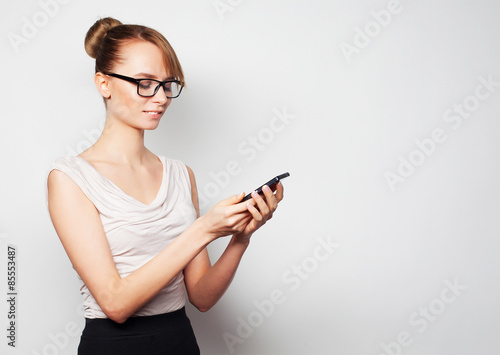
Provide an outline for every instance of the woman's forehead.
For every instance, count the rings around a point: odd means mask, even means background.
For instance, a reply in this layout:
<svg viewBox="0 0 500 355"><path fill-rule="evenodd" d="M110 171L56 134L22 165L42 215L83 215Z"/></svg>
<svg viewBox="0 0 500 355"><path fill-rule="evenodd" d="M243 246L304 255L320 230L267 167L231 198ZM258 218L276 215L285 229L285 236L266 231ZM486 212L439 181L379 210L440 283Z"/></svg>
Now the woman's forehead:
<svg viewBox="0 0 500 355"><path fill-rule="evenodd" d="M115 71L124 70L130 75L134 75L137 73L146 73L150 76L155 76L160 79L168 77L168 71L165 64L164 56L160 48L158 48L155 44L145 41L131 41L130 43L124 44L120 50L120 60L116 65Z"/></svg>

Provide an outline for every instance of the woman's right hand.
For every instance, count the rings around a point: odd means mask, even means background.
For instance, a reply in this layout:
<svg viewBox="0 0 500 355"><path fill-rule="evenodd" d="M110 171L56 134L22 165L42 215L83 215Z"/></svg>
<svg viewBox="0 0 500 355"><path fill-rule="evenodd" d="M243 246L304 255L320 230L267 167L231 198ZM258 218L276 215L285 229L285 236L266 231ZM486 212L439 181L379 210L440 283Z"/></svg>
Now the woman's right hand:
<svg viewBox="0 0 500 355"><path fill-rule="evenodd" d="M211 237L212 241L220 237L231 235L242 232L253 217L246 207L246 203L239 203L244 197L244 192L230 197L221 201L215 205L205 214L198 219L199 223L202 223L203 227Z"/></svg>

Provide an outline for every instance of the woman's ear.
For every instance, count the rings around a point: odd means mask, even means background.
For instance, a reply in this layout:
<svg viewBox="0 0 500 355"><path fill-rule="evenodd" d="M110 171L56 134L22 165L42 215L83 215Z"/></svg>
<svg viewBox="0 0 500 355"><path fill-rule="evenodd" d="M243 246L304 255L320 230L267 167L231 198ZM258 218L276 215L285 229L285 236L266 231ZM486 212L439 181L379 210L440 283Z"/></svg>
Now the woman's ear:
<svg viewBox="0 0 500 355"><path fill-rule="evenodd" d="M95 73L95 83L98 90L103 97L103 98L108 99L110 98L111 94L110 95L109 82L107 76L100 72Z"/></svg>

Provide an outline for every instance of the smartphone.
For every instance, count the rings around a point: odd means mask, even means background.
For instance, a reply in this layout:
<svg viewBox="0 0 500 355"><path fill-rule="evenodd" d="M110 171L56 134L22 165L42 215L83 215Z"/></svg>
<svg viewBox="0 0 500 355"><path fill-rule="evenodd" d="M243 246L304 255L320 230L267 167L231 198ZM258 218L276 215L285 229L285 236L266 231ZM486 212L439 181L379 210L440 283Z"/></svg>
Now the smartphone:
<svg viewBox="0 0 500 355"><path fill-rule="evenodd" d="M263 194L262 189L262 188L264 185L268 185L274 192L274 190L275 185L281 180L291 175L287 172L285 173L284 173L275 177L259 187L254 191L256 191L260 194ZM251 198L251 193L249 193L243 198L241 202L245 201Z"/></svg>

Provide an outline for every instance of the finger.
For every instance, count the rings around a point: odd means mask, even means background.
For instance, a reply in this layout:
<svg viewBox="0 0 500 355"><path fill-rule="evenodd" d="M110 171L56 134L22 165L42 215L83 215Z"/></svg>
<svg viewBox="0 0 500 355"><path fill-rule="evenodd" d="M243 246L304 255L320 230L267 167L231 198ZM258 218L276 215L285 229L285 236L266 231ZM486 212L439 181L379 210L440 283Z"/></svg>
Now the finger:
<svg viewBox="0 0 500 355"><path fill-rule="evenodd" d="M252 192L252 197L256 203L259 210L261 214L265 215L269 213L269 208L263 198L255 191Z"/></svg>
<svg viewBox="0 0 500 355"><path fill-rule="evenodd" d="M246 207L246 203L250 203L254 206L256 205L255 201L251 198L249 199L248 200L239 202L239 204L240 204Z"/></svg>
<svg viewBox="0 0 500 355"><path fill-rule="evenodd" d="M247 211L247 214L244 219L243 217L237 225L236 228L239 229L244 229L251 220L252 222L253 217L252 214Z"/></svg>
<svg viewBox="0 0 500 355"><path fill-rule="evenodd" d="M248 210L249 209L246 209L242 212L240 212L233 215L229 217L228 221L230 225L235 226L240 224L246 220L250 220L254 217L252 215Z"/></svg>
<svg viewBox="0 0 500 355"><path fill-rule="evenodd" d="M253 215L247 210L246 214L244 218L242 218L242 221L245 223L247 223L253 219Z"/></svg>
<svg viewBox="0 0 500 355"><path fill-rule="evenodd" d="M226 216L228 216L244 212L247 212L246 203L244 202L249 202L253 205L255 205L255 201L251 200L252 199L242 202L232 203L226 204L227 202L232 201L236 201L236 197L235 199L233 195L230 198L223 200L218 203L218 206L221 206L226 209L226 213L225 211ZM244 192L243 191L240 195L234 195L238 197L240 201L243 196L244 196ZM239 198L240 196L241 194L241 198Z"/></svg>
<svg viewBox="0 0 500 355"><path fill-rule="evenodd" d="M248 217L251 218L252 218L251 214L248 210L246 204L245 206L245 210L234 214L233 217L235 217L235 219L239 219L240 220Z"/></svg>
<svg viewBox="0 0 500 355"><path fill-rule="evenodd" d="M223 206L233 205L236 204L242 200L245 195L244 192L241 192L241 193L234 195L231 196L219 202L218 205Z"/></svg>
<svg viewBox="0 0 500 355"><path fill-rule="evenodd" d="M247 200L247 201L233 205L224 207L228 209L227 210L226 215L230 215L235 214L248 212L245 204L250 202L250 200ZM254 205L255 203L256 202L251 203Z"/></svg>
<svg viewBox="0 0 500 355"><path fill-rule="evenodd" d="M247 207L248 211L252 214L253 220L254 218L257 222L261 222L263 218L263 217L259 211L259 210L249 203L247 203Z"/></svg>
<svg viewBox="0 0 500 355"><path fill-rule="evenodd" d="M275 210L276 210L278 202L277 202L276 198L271 189L271 188L266 185L263 187L263 191L266 198L266 202L270 211L272 212Z"/></svg>
<svg viewBox="0 0 500 355"><path fill-rule="evenodd" d="M284 195L284 187L280 180L276 186L276 191L275 196L278 202L279 202L283 199Z"/></svg>

